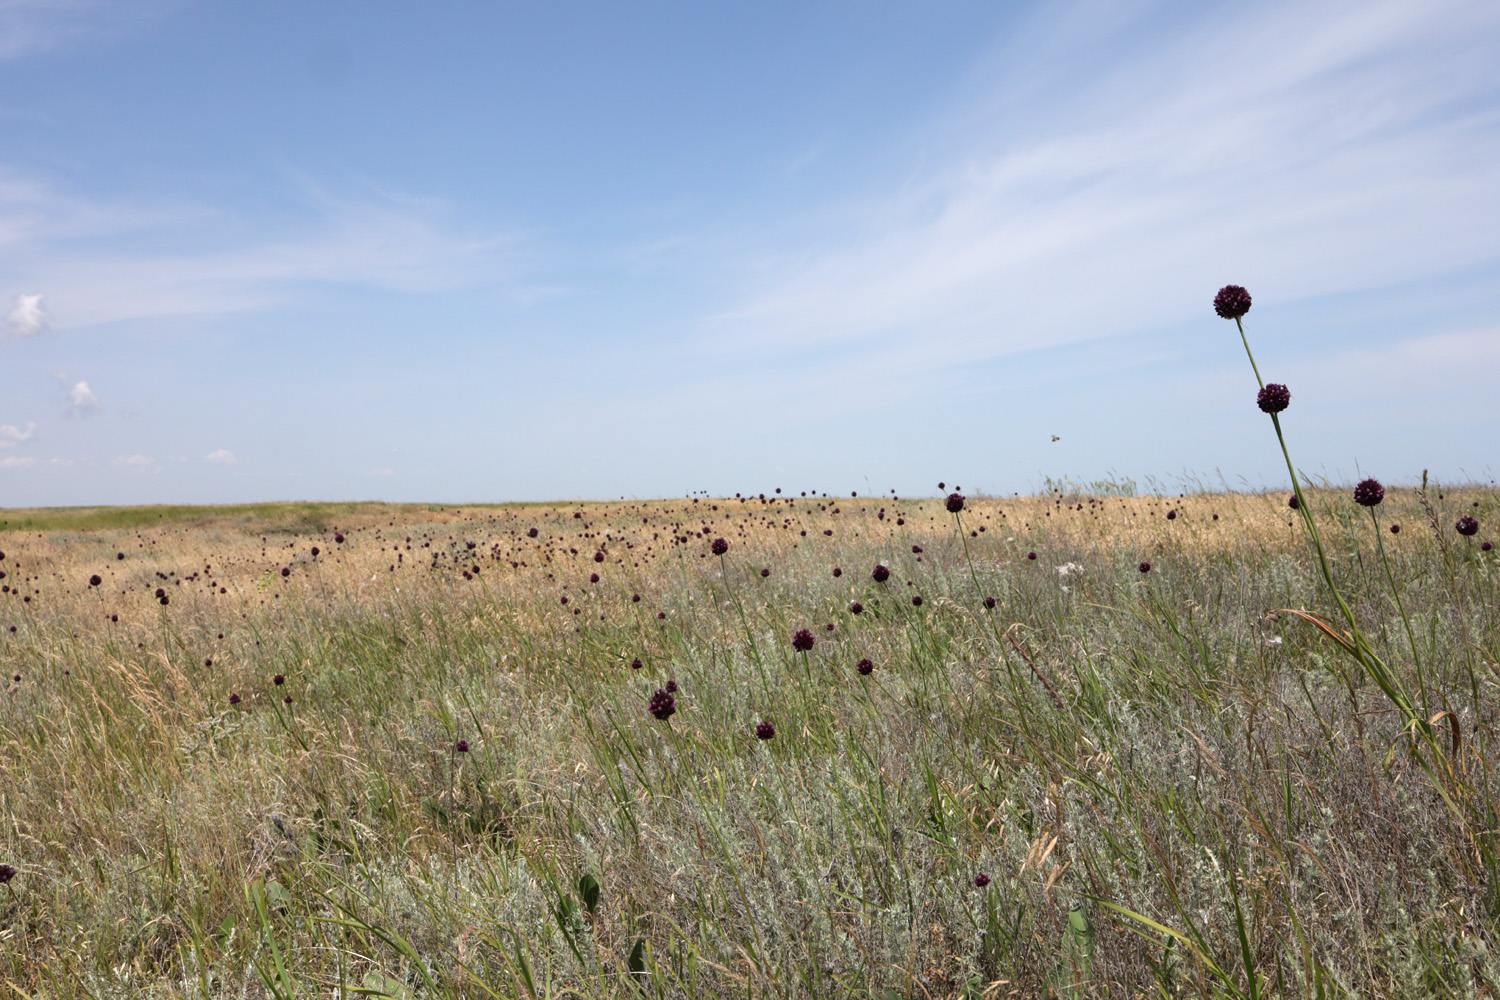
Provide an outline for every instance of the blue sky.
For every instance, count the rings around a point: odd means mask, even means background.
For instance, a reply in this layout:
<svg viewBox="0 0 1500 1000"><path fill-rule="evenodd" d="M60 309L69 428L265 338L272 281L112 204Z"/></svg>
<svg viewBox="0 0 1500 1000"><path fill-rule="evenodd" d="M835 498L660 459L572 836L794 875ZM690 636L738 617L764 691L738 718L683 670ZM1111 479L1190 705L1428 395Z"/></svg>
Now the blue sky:
<svg viewBox="0 0 1500 1000"><path fill-rule="evenodd" d="M1500 6L1492 2L1160 3L353 3L0 0L0 506L362 498L444 502L799 490L932 493L938 480L1005 494L1038 487L1045 476L1278 487L1286 477L1233 326L1212 315L1211 296L1225 282L1247 285L1257 303L1246 320L1263 374L1294 392L1285 421L1298 464L1335 480L1489 479L1496 474L1500 400Z"/></svg>

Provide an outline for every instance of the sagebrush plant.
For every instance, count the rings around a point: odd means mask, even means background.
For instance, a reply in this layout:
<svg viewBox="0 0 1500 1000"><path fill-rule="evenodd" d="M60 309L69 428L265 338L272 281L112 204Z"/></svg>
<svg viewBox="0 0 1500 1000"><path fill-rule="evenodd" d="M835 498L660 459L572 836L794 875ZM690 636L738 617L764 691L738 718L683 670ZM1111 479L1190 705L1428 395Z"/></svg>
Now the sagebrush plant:
<svg viewBox="0 0 1500 1000"><path fill-rule="evenodd" d="M1500 650L1494 558L1453 529L1459 516L1491 521L1495 491L1438 487L1384 494L1382 516L1441 532L1329 530L1324 555L1374 651L1414 684L1400 658L1415 641L1427 681L1463 728L1449 786L1433 780L1379 685L1324 651L1320 632L1275 631L1264 613L1328 600L1318 557L1290 533L1284 495L1230 494L925 498L762 497L449 509L351 505L97 512L0 512L0 651L8 684L0 720L0 994L19 996L772 997L844 996L1477 995L1497 989L1492 814L1494 689ZM1303 487L1304 509L1356 511L1345 490Z"/></svg>

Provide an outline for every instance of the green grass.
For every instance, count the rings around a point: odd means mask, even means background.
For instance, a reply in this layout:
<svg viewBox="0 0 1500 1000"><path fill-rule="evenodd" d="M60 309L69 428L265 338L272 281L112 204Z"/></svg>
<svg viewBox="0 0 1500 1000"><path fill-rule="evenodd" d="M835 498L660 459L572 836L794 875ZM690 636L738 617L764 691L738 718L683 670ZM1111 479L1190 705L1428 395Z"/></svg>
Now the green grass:
<svg viewBox="0 0 1500 1000"><path fill-rule="evenodd" d="M10 684L0 711L0 860L20 871L0 892L0 996L778 997L848 996L1484 996L1497 990L1495 797L1496 559L1451 531L1461 513L1496 524L1496 492L1431 489L1425 499L1393 489L1382 507L1389 577L1366 514L1335 490L1310 494L1335 576L1374 649L1437 721L1442 757L1405 733L1385 694L1312 625L1272 609L1331 610L1320 572L1279 496L1051 497L970 502L961 538L940 501L816 498L464 507L306 504L5 512L0 567L24 596L0 595L0 652ZM670 678L680 686L670 721L651 719L646 702ZM810 654L794 653L789 637L804 626L818 637ZM723 562L707 555L714 536L731 542ZM877 560L894 571L885 585L869 578ZM775 739L755 739L758 721L775 722Z"/></svg>

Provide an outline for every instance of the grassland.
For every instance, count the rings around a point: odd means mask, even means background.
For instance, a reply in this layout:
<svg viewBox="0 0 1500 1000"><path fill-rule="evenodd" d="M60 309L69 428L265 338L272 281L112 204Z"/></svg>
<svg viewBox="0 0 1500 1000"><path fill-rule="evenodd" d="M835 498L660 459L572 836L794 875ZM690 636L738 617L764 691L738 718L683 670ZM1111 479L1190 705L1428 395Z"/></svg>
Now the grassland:
<svg viewBox="0 0 1500 1000"><path fill-rule="evenodd" d="M0 994L15 996L392 997L1488 996L1500 989L1496 829L1497 561L1479 548L1500 512L1493 490L1390 490L1376 527L1342 490L1311 494L1335 575L1368 637L1442 737L1422 742L1371 680L1311 623L1273 609L1334 610L1303 533L1279 496L970 498L958 521L935 499L779 497L453 508L348 504L0 511L0 650L7 686L0 712L0 861L16 872L0 889ZM659 721L647 705L672 680L676 712ZM1452 530L1462 514L1484 526L1473 539ZM816 638L805 654L790 643L799 628Z"/></svg>

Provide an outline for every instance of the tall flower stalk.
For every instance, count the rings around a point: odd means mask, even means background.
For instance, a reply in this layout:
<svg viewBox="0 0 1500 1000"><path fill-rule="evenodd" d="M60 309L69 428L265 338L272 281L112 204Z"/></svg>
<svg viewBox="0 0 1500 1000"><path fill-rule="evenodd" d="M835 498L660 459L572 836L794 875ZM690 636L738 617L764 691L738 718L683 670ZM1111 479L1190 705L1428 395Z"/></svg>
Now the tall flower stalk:
<svg viewBox="0 0 1500 1000"><path fill-rule="evenodd" d="M1301 479L1291 458L1278 415L1290 404L1291 395L1286 385L1265 382L1260 373L1241 319L1251 308L1251 297L1243 286L1229 285L1221 289L1214 298L1215 311L1221 317L1235 322L1260 389L1257 398L1258 407L1269 415L1290 476L1296 501L1295 507L1307 531L1316 555L1321 574L1349 629L1348 635L1341 635L1321 622L1317 622L1362 668L1376 683L1402 716L1405 727L1419 732L1430 742L1435 742L1431 724L1390 668L1374 651L1359 626L1354 614L1334 579L1323 542L1310 504L1304 494Z"/></svg>

